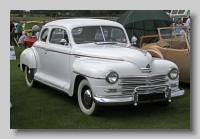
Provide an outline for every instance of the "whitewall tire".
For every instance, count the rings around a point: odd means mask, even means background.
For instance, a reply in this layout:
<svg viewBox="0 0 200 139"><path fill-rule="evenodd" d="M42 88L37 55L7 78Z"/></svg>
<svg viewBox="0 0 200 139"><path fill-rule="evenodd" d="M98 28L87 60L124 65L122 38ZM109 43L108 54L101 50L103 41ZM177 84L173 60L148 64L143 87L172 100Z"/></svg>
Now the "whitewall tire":
<svg viewBox="0 0 200 139"><path fill-rule="evenodd" d="M94 103L93 98L93 93L91 87L89 83L86 79L85 79L81 81L78 88L78 100L79 106L82 112L86 114L87 115L97 115L100 111L100 106L98 106Z"/></svg>
<svg viewBox="0 0 200 139"><path fill-rule="evenodd" d="M25 80L28 87L36 87L40 84L36 81L35 82L32 76L31 78L29 67L27 66L25 66Z"/></svg>

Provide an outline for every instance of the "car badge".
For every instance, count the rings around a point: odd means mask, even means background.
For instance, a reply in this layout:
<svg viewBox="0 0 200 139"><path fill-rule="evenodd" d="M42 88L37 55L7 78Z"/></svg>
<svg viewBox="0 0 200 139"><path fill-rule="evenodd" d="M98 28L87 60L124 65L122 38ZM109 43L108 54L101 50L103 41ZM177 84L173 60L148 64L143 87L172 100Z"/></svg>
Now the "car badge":
<svg viewBox="0 0 200 139"><path fill-rule="evenodd" d="M146 67L146 68L150 68L150 67L149 63Z"/></svg>

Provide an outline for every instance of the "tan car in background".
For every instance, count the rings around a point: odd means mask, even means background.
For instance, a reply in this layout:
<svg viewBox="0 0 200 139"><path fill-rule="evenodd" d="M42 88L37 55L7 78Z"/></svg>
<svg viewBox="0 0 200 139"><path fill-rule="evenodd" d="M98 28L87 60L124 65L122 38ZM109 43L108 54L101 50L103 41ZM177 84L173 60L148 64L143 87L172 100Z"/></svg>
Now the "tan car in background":
<svg viewBox="0 0 200 139"><path fill-rule="evenodd" d="M188 40L188 36L189 32L188 28L185 26L181 26L183 27L170 27L158 28L158 34L154 35L150 35L142 36L140 40L140 48L150 53L153 57L157 57L163 59L169 60L177 64L180 74L179 80L182 82L190 83L190 44Z"/></svg>

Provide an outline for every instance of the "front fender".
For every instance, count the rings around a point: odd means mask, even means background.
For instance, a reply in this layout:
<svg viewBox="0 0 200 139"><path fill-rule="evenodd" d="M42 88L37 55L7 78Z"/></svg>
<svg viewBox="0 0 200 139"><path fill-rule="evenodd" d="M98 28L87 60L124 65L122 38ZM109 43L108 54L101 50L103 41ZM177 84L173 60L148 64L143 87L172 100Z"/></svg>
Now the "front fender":
<svg viewBox="0 0 200 139"><path fill-rule="evenodd" d="M30 48L25 49L21 54L20 57L20 68L23 72L24 71L23 66L24 65L26 65L30 68L36 68L36 60L35 55L32 49Z"/></svg>

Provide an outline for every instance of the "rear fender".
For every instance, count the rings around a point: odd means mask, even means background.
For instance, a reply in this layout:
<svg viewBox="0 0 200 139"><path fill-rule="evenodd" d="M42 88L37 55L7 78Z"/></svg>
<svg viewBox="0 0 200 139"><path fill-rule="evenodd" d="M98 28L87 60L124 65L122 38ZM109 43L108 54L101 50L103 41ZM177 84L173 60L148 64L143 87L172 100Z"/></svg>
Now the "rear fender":
<svg viewBox="0 0 200 139"><path fill-rule="evenodd" d="M20 58L20 68L23 72L24 71L24 67L25 65L29 67L30 68L35 68L36 70L36 59L35 54L31 48L28 48L26 49L21 53Z"/></svg>

